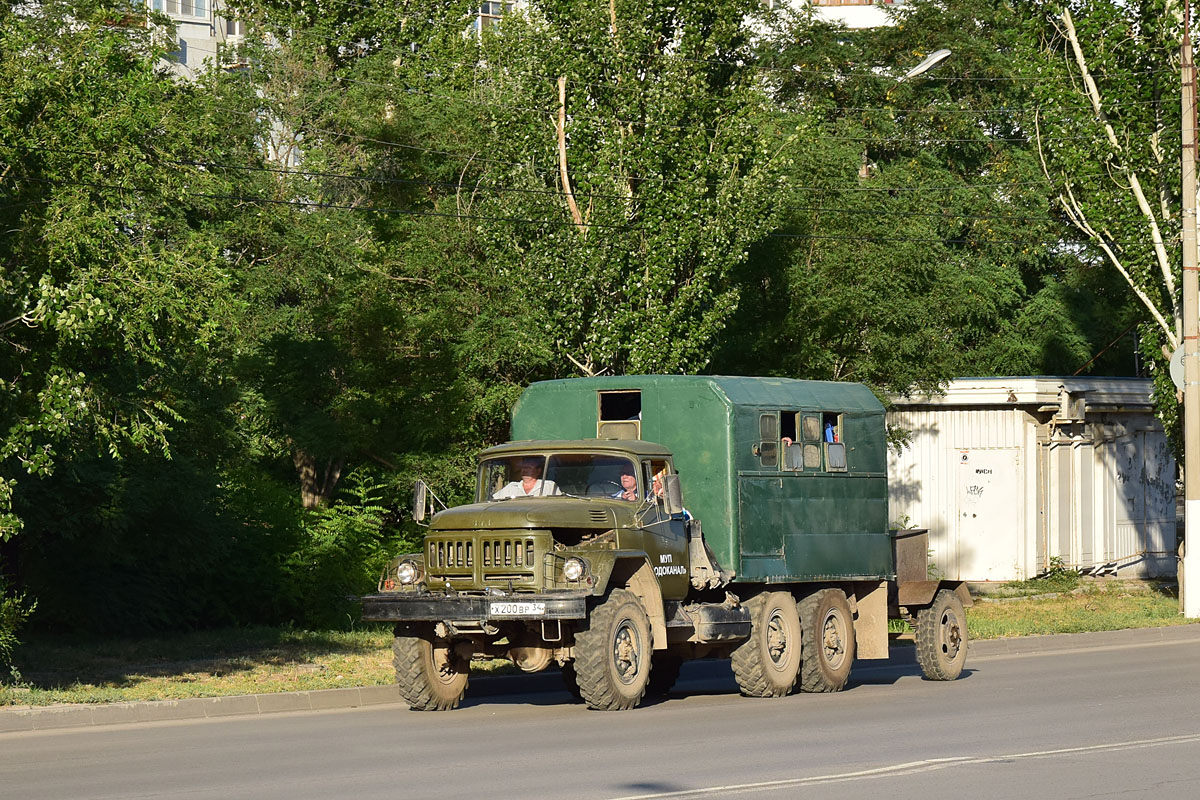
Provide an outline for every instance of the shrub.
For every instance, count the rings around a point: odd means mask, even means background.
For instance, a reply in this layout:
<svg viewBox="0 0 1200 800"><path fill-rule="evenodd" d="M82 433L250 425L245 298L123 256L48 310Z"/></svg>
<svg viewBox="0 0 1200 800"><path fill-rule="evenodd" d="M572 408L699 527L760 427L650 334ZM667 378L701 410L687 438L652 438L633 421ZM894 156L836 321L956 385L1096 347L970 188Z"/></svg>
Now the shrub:
<svg viewBox="0 0 1200 800"><path fill-rule="evenodd" d="M16 636L16 632L32 613L36 607L36 602L27 600L24 594L8 595L7 586L0 577L0 672L13 674L12 656L19 641Z"/></svg>

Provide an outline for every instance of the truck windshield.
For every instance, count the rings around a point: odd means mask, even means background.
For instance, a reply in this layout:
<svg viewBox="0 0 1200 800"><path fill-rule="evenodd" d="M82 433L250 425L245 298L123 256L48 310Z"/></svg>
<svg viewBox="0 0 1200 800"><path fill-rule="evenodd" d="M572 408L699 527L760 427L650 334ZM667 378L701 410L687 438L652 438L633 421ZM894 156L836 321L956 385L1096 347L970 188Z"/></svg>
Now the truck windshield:
<svg viewBox="0 0 1200 800"><path fill-rule="evenodd" d="M510 499L519 497L568 495L598 498L619 498L628 489L622 482L633 485L636 496L641 497L637 484L637 467L632 459L620 456L572 453L568 454L511 456L484 460L480 465L478 495L478 501Z"/></svg>

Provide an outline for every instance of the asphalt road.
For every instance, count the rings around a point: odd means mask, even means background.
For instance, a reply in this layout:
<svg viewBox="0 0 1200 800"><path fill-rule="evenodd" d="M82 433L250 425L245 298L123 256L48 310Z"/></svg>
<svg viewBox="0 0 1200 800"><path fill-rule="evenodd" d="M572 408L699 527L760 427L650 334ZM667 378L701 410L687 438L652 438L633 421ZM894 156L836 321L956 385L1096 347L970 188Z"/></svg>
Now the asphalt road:
<svg viewBox="0 0 1200 800"><path fill-rule="evenodd" d="M778 700L739 698L726 663L686 665L682 681L667 700L624 713L590 712L560 691L469 698L462 710L437 714L410 712L400 705L368 708L0 735L0 798L380 798L719 798L736 796L842 798L1010 798L1183 797L1200 795L1200 637L1071 652L974 658L965 677L951 684L924 681L915 666L898 664L856 670L847 691L831 695L800 695Z"/></svg>

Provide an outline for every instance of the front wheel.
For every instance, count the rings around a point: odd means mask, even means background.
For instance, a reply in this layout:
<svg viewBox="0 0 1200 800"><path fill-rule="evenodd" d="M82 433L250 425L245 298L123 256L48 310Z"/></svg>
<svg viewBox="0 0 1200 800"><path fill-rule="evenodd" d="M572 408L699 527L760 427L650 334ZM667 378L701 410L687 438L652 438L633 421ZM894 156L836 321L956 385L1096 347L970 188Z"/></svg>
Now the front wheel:
<svg viewBox="0 0 1200 800"><path fill-rule="evenodd" d="M751 637L732 652L731 662L735 678L743 695L757 697L782 697L791 693L797 680L802 660L802 634L799 611L792 595L786 592L769 592L757 596L746 603L751 613Z"/></svg>
<svg viewBox="0 0 1200 800"><path fill-rule="evenodd" d="M395 636L393 644L394 665L400 693L413 710L432 711L449 710L457 707L465 695L469 676L469 660L456 653L451 643L443 640L434 641L428 638L411 636Z"/></svg>
<svg viewBox="0 0 1200 800"><path fill-rule="evenodd" d="M926 678L940 681L955 680L960 676L965 664L968 641L964 606L956 593L943 588L937 593L930 607L918 611L915 637L918 662Z"/></svg>
<svg viewBox="0 0 1200 800"><path fill-rule="evenodd" d="M648 617L638 597L626 589L614 589L604 602L592 609L586 627L575 634L575 652L574 671L581 696L590 708L600 710L626 710L638 705L645 693L651 670L652 641Z"/></svg>
<svg viewBox="0 0 1200 800"><path fill-rule="evenodd" d="M801 687L803 692L838 692L846 685L855 657L856 647L852 612L845 594L840 589L824 589L804 599L800 605L800 613L803 629L803 661Z"/></svg>

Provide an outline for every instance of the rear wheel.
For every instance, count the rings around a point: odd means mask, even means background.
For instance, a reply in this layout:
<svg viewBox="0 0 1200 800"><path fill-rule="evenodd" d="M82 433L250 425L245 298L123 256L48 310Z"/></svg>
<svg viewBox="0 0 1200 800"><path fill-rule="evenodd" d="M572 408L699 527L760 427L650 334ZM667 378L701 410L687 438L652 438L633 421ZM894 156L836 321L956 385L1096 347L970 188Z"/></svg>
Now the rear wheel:
<svg viewBox="0 0 1200 800"><path fill-rule="evenodd" d="M393 644L394 663L400 694L413 710L449 710L457 707L465 695L469 676L469 660L457 654L450 642L414 636L395 636Z"/></svg>
<svg viewBox="0 0 1200 800"><path fill-rule="evenodd" d="M931 606L918 612L915 638L918 662L925 676L931 680L955 680L960 676L965 664L968 640L964 607L956 593L943 588L937 593Z"/></svg>
<svg viewBox="0 0 1200 800"><path fill-rule="evenodd" d="M574 669L581 696L590 708L600 710L624 710L637 706L645 693L651 670L652 641L648 617L638 597L626 589L614 589L604 602L594 608L587 621L587 627L575 633L575 654Z"/></svg>
<svg viewBox="0 0 1200 800"><path fill-rule="evenodd" d="M840 589L824 589L804 599L799 606L803 630L803 660L801 687L803 692L836 692L843 688L849 677L856 651L852 612L845 594Z"/></svg>
<svg viewBox="0 0 1200 800"><path fill-rule="evenodd" d="M796 602L789 592L770 592L759 595L747 602L751 615L751 637L734 650L731 659L734 675L743 695L760 697L779 697L791 694L801 667L803 634Z"/></svg>

